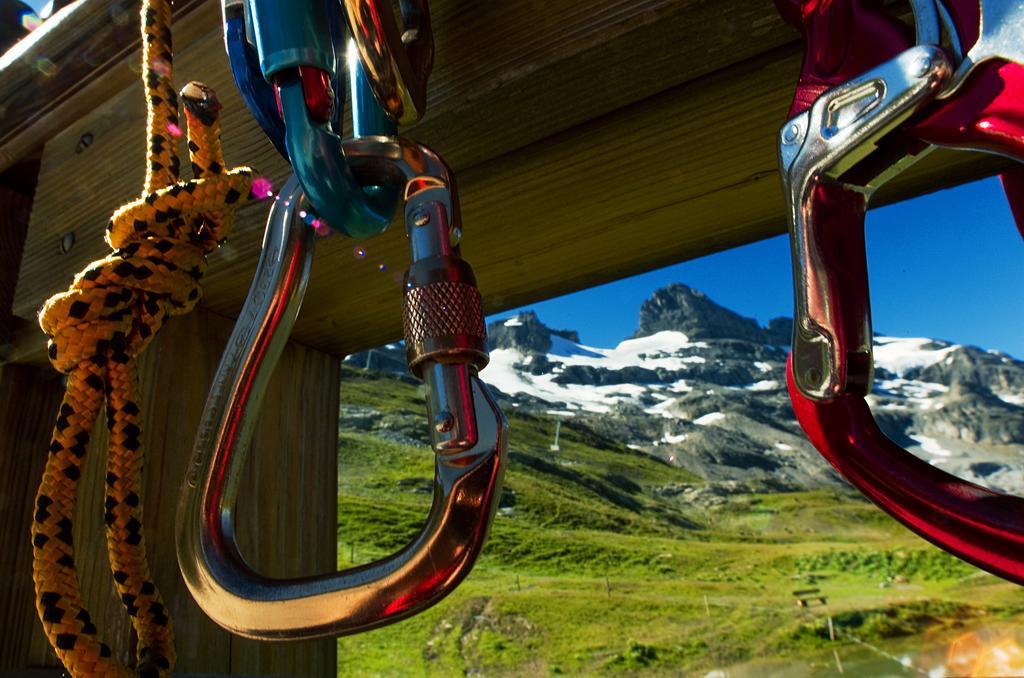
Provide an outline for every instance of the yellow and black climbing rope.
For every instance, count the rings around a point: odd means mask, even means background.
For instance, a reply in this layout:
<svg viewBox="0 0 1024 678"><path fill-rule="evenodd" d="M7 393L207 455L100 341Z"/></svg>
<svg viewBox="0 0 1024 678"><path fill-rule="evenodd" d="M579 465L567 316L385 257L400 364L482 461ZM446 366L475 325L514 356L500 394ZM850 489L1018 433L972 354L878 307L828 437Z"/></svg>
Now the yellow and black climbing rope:
<svg viewBox="0 0 1024 678"><path fill-rule="evenodd" d="M50 337L49 356L53 365L67 376L66 392L56 420L45 471L37 494L32 533L37 609L51 644L71 676L128 676L132 672L114 658L110 647L102 642L82 602L75 568L72 527L77 488L89 442L90 432L102 406L106 406L109 443L105 497L105 519L109 559L115 585L138 637L136 673L141 676L168 676L175 659L171 619L149 574L141 523L142 426L135 360L156 334L168 316L186 313L199 301L207 254L214 250L230 230L236 209L250 199L253 173L247 168L226 169L220 144L219 105L212 90L193 82L182 89L193 180L180 181L176 138L180 136L177 99L171 77L171 0L147 0L142 6L143 76L147 100L147 166L143 196L113 213L105 238L114 251L77 275L70 289L49 299L40 314L40 325Z"/></svg>

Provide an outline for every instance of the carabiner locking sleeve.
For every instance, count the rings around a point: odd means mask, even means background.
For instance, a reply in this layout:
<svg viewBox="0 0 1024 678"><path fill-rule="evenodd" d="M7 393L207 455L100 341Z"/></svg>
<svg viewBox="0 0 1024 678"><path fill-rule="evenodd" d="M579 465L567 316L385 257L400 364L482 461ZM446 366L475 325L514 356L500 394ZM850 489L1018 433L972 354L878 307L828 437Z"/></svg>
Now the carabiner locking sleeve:
<svg viewBox="0 0 1024 678"><path fill-rule="evenodd" d="M312 229L298 217L304 193L293 176L272 210L255 278L217 373L206 406L177 516L177 551L183 578L201 608L217 623L238 635L265 640L301 639L360 632L409 617L442 599L469 573L481 549L499 502L507 445L507 422L477 373L486 363L484 318L472 271L459 255L460 222L456 189L449 171L437 154L411 142L380 137L345 141L345 153L359 179L368 183L401 187L405 190L406 225L414 259L405 284L405 329L411 369L427 383L431 435L435 454L435 489L431 512L420 534L401 551L385 559L337 573L286 580L268 578L251 569L239 551L234 532L233 513L241 474L264 389L297 316L311 267L314 239Z"/></svg>

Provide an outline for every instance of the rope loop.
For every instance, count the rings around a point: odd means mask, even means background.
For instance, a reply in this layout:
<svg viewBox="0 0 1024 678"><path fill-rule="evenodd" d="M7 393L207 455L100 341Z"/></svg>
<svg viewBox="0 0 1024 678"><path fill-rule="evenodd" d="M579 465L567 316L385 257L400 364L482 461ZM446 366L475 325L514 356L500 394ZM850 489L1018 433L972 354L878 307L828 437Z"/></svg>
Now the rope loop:
<svg viewBox="0 0 1024 678"><path fill-rule="evenodd" d="M110 438L104 503L108 554L114 583L138 637L136 667L139 677L169 676L175 657L171 619L150 575L142 529L141 475L143 463L141 410L135 359L155 337L168 316L188 313L202 297L200 283L207 266L207 256L230 234L236 210L252 198L253 171L246 167L226 168L220 142L219 103L211 88L191 82L182 91L193 180L179 180L177 95L173 87L169 0L146 0L142 12L144 82L147 96L147 167L143 196L115 211L106 229L106 240L114 252L90 264L76 276L69 290L49 298L39 315L40 326L49 337L50 363L68 376L65 395L56 420L45 471L36 498L32 533L37 610L50 642L73 678L131 675L100 637L83 604L75 565L72 531L76 494L94 422L105 405Z"/></svg>

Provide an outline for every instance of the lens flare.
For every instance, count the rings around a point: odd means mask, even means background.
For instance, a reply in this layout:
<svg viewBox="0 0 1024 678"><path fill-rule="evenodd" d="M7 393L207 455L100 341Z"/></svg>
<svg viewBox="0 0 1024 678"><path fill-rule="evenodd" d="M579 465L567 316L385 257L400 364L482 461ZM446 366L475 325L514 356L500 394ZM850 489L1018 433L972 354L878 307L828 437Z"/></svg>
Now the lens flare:
<svg viewBox="0 0 1024 678"><path fill-rule="evenodd" d="M251 192L254 197L261 200L271 198L273 195L273 185L269 180L263 177L257 177L253 182L251 188Z"/></svg>
<svg viewBox="0 0 1024 678"><path fill-rule="evenodd" d="M36 30L43 24L43 20L33 12L29 11L22 11L20 18L20 23L23 28L30 32Z"/></svg>
<svg viewBox="0 0 1024 678"><path fill-rule="evenodd" d="M171 66L169 61L159 56L154 55L150 60L150 66L152 71L163 77L167 77L171 72Z"/></svg>
<svg viewBox="0 0 1024 678"><path fill-rule="evenodd" d="M41 57L36 59L34 63L35 69L45 77L53 77L57 72L57 65L49 59L45 57Z"/></svg>
<svg viewBox="0 0 1024 678"><path fill-rule="evenodd" d="M1013 676L1024 675L1024 648L1017 641L1014 633L1005 631L988 642L979 632L972 632L959 636L950 643L947 656L946 667L947 675L978 677L989 676ZM995 634L985 633L990 637Z"/></svg>

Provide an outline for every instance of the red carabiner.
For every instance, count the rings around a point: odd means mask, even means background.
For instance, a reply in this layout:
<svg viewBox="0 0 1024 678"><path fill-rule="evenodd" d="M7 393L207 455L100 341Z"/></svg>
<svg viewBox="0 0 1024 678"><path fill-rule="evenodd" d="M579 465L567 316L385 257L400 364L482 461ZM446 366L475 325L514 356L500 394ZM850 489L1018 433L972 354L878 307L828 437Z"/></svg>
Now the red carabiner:
<svg viewBox="0 0 1024 678"><path fill-rule="evenodd" d="M938 146L985 151L1008 156L1024 164L1024 64L999 59L987 61L977 65L952 97L942 100L929 115L914 125L914 132L918 139ZM944 0L944 4L958 30L962 50L965 54L978 40L981 21L979 0ZM1001 177L1005 193L1018 228L1024 237L1024 166L1018 165L1004 172ZM1024 40L1024 25L1021 33Z"/></svg>
<svg viewBox="0 0 1024 678"><path fill-rule="evenodd" d="M805 39L805 56L789 117L809 108L822 93L881 63L913 45L907 26L883 12L877 1L865 0L775 0L777 9L786 21L800 29ZM913 136L922 141L939 146L996 153L1024 162L1024 65L1003 60L991 60L977 65L954 96L942 99L930 109L929 114L913 124ZM943 0L943 4L957 30L962 52L967 53L979 38L981 20L979 0ZM1019 230L1024 237L1024 167L1014 167L1001 175L1005 192Z"/></svg>
<svg viewBox="0 0 1024 678"><path fill-rule="evenodd" d="M813 187L813 254L832 294L810 300L826 307L839 360L842 386L838 395L811 397L799 389L792 354L787 368L789 390L797 419L815 447L844 477L881 508L932 543L981 568L1024 585L1024 499L994 492L937 469L894 443L880 431L864 398L872 386L871 355L858 348L871 345L870 305L863 230L868 197L845 182L820 182ZM938 98L878 145L886 160L897 160L933 145L998 153L1024 162L1024 65L1004 60L992 60L979 63L950 96ZM823 94L914 46L907 27L882 12L880 3L867 0L775 0L781 14L805 33L805 57L790 116L805 112ZM944 0L965 54L979 37L980 13L978 0ZM1024 235L1024 170L1015 167L1002 178L1018 227Z"/></svg>
<svg viewBox="0 0 1024 678"><path fill-rule="evenodd" d="M895 56L914 44L905 26L882 11L876 2L868 0L775 0L777 10L787 22L801 30L804 38L804 58L789 116L792 117L808 109L823 92L837 86Z"/></svg>

